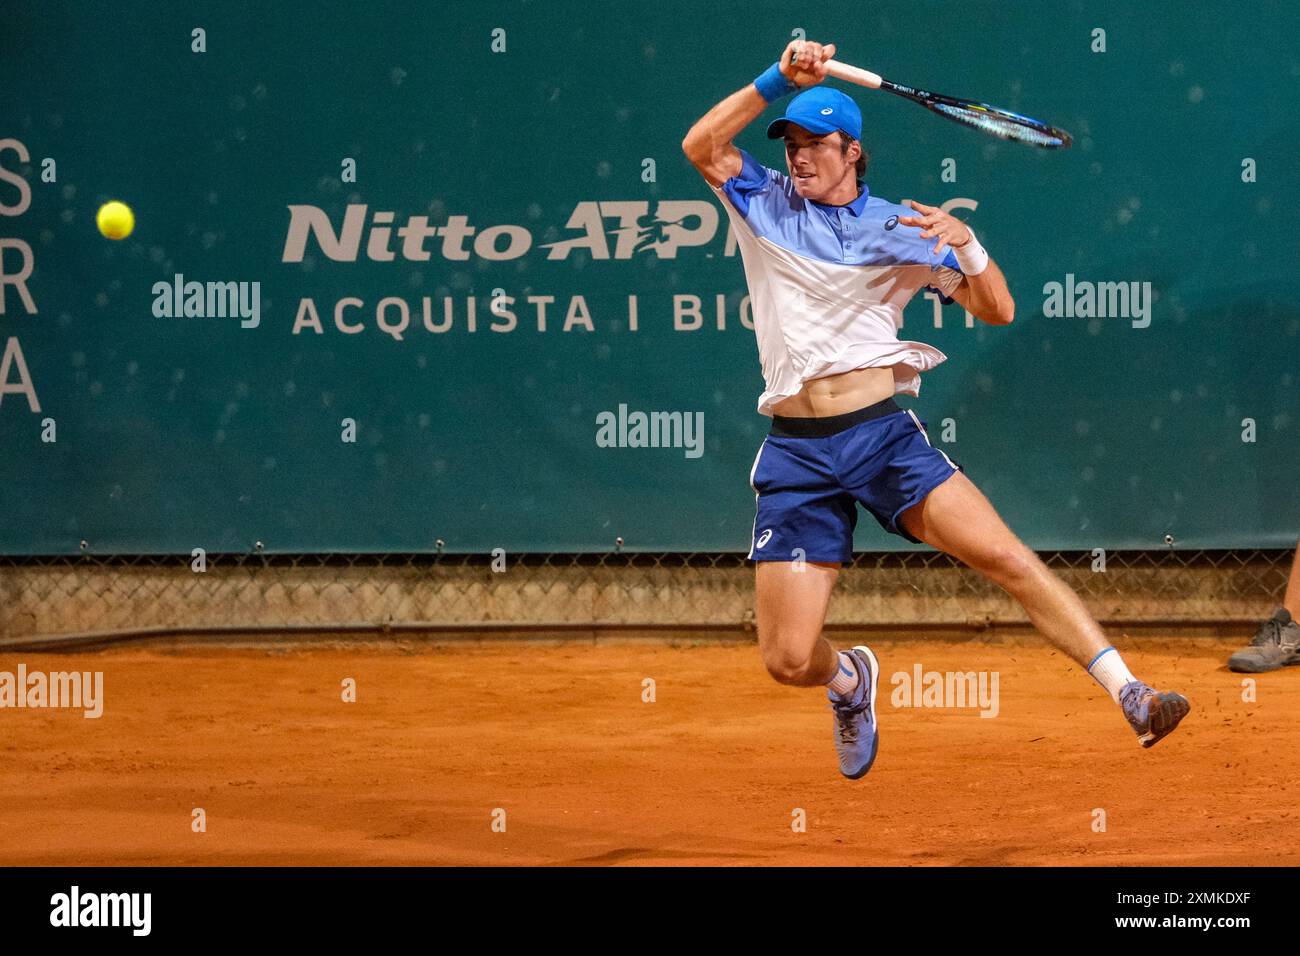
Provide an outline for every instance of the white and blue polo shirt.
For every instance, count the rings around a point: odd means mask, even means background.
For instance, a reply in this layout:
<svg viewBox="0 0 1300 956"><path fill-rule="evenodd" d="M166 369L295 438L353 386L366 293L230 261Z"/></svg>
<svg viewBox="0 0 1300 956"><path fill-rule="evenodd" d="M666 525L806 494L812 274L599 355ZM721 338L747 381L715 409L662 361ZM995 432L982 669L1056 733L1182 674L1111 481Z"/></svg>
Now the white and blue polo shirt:
<svg viewBox="0 0 1300 956"><path fill-rule="evenodd" d="M940 260L931 252L936 240L920 238L921 228L900 225L897 217L915 215L912 209L871 196L864 183L859 197L845 206L826 205L801 198L787 174L763 166L742 149L742 171L713 190L723 196L741 254L750 291L753 320L766 387L759 400L758 412L771 416L774 404L798 393L805 381L858 369L894 366L895 391L915 395L919 392L920 374L947 359L941 351L923 343L898 339L905 305L925 286L949 297L963 278L951 249Z"/></svg>

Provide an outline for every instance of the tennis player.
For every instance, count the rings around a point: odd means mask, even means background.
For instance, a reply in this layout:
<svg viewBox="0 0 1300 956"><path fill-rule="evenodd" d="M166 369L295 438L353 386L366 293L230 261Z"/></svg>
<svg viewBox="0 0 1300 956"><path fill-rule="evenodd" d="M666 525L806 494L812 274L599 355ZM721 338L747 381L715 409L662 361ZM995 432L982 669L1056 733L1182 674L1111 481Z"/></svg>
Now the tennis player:
<svg viewBox="0 0 1300 956"><path fill-rule="evenodd" d="M724 202L743 258L765 386L757 410L772 417L771 431L758 450L751 474L757 510L750 556L756 563L757 628L761 653L769 673L784 685L828 687L841 773L853 779L868 773L878 750L876 704L879 664L868 646L837 652L821 633L839 566L851 560L857 504L866 508L887 531L943 550L997 583L1020 602L1039 631L1087 670L1115 700L1145 748L1171 732L1190 709L1182 695L1158 692L1135 678L1077 596L1008 529L986 498L945 453L932 445L918 416L895 403L895 393L917 395L922 374L946 359L930 345L897 338L905 304L924 287L932 288L992 326L1011 323L1015 306L1002 273L964 223L938 208L909 200L902 206L871 195L863 181L868 159L862 147L860 110L847 95L820 85L835 46L794 40L766 73L717 104L692 127L682 143L685 154ZM789 101L784 116L769 125L767 137L784 141L786 173L765 167L733 141L768 105L801 88L809 88Z"/></svg>

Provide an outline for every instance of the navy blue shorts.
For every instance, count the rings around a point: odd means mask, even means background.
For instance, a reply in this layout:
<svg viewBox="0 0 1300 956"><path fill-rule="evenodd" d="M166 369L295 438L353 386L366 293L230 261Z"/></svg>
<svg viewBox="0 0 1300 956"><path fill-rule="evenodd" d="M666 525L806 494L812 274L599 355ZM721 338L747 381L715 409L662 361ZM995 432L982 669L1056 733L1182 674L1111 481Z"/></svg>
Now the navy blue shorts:
<svg viewBox="0 0 1300 956"><path fill-rule="evenodd" d="M886 530L915 543L916 539L897 523L900 514L923 500L932 490L961 469L942 451L931 445L921 420L889 399L851 413L824 418L774 418L771 432L760 447L751 475L757 510L749 559L760 561L850 562L858 503L867 509Z"/></svg>

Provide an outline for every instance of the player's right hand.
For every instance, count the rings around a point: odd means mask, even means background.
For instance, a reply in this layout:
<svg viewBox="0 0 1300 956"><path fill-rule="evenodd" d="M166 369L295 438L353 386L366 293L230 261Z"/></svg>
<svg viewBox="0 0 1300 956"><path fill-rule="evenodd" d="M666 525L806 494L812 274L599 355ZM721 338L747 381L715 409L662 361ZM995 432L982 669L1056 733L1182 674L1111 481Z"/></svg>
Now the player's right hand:
<svg viewBox="0 0 1300 956"><path fill-rule="evenodd" d="M798 87L808 87L820 83L826 76L824 61L833 58L836 48L834 43L823 45L814 41L796 40L790 42L782 55L780 62L780 72Z"/></svg>

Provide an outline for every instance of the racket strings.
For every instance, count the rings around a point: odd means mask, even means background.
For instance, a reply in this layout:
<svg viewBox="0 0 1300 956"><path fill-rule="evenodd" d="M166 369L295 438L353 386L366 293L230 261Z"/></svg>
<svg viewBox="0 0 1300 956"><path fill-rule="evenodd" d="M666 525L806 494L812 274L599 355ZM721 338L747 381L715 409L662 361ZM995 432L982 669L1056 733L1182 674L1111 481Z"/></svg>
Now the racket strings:
<svg viewBox="0 0 1300 956"><path fill-rule="evenodd" d="M1054 132L1046 132L1013 119L977 109L941 103L929 103L930 108L953 120L1002 138L1015 140L1043 147L1059 147L1069 145L1068 136Z"/></svg>

